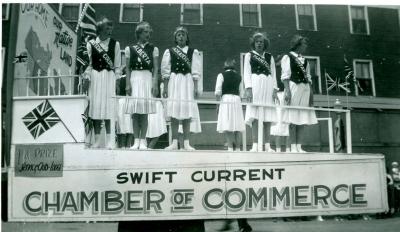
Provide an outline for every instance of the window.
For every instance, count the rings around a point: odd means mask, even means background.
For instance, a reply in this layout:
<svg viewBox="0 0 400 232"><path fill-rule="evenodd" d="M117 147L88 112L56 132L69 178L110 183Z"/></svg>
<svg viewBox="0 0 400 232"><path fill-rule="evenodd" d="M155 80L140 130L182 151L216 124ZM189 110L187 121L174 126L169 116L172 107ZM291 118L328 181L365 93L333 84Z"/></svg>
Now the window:
<svg viewBox="0 0 400 232"><path fill-rule="evenodd" d="M141 4L121 4L120 11L119 23L137 23L143 20L143 8Z"/></svg>
<svg viewBox="0 0 400 232"><path fill-rule="evenodd" d="M180 20L181 24L200 25L204 24L203 23L203 8L202 4L181 4L181 16Z"/></svg>
<svg viewBox="0 0 400 232"><path fill-rule="evenodd" d="M200 94L203 93L203 84L204 80L203 69L204 65L203 67L203 51L199 51L200 67L201 67L200 70L200 78L198 82L198 90Z"/></svg>
<svg viewBox="0 0 400 232"><path fill-rule="evenodd" d="M79 18L81 10L81 4L74 4L70 3L66 4L66 3L64 4L60 4L59 8L59 12L64 18L67 22L77 22Z"/></svg>
<svg viewBox="0 0 400 232"><path fill-rule="evenodd" d="M365 34L369 35L369 27L368 14L367 7L363 6L349 6L348 8L349 12L350 32L353 34Z"/></svg>
<svg viewBox="0 0 400 232"><path fill-rule="evenodd" d="M4 78L4 72L5 58L6 48L4 47L2 47L1 53L2 57L2 61L1 72ZM4 80L0 80L1 85L0 85L1 87L3 83L2 81Z"/></svg>
<svg viewBox="0 0 400 232"><path fill-rule="evenodd" d="M256 27L260 28L262 27L261 20L261 6L258 4L241 4L240 6L239 4L240 12L240 26L247 27Z"/></svg>
<svg viewBox="0 0 400 232"><path fill-rule="evenodd" d="M10 4L8 4L2 3L2 20L8 20L9 18L9 8Z"/></svg>
<svg viewBox="0 0 400 232"><path fill-rule="evenodd" d="M305 57L308 63L308 68L309 68L312 81L313 93L316 94L321 94L322 92L321 76L320 67L320 61L319 57L311 56L307 56Z"/></svg>
<svg viewBox="0 0 400 232"><path fill-rule="evenodd" d="M297 5L295 6L296 18L297 30L305 30L316 31L317 29L315 6L313 5Z"/></svg>
<svg viewBox="0 0 400 232"><path fill-rule="evenodd" d="M355 82L355 91L356 95L371 96L375 96L375 89L374 78L372 62L371 60L354 60L353 63L355 73L354 73L356 81Z"/></svg>

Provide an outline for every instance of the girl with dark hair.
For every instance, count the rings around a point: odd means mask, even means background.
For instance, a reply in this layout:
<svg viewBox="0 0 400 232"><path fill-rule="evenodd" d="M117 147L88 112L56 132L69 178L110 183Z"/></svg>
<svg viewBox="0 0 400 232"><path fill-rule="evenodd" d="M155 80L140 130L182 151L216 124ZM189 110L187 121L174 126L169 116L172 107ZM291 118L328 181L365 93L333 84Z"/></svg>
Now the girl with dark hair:
<svg viewBox="0 0 400 232"><path fill-rule="evenodd" d="M95 140L91 147L96 148L100 146L100 134L102 121L105 121L106 137L106 148L114 148L114 141L111 137L111 121L115 115L115 106L113 96L115 92L115 84L116 80L121 74L120 65L121 67L121 55L119 42L111 38L111 36L113 29L113 23L105 17L96 24L97 34L97 38L90 40L87 44L87 49L90 63L85 72L85 76L90 79L89 96L90 105L89 112L89 117L93 119L95 136Z"/></svg>
<svg viewBox="0 0 400 232"><path fill-rule="evenodd" d="M249 102L257 104L264 104L273 105L275 101L278 101L277 95L278 85L277 87L275 64L273 56L266 51L269 46L269 41L264 34L257 32L253 34L250 40L252 51L246 53L244 60L244 86L246 90L246 96ZM270 123L278 121L275 108L254 106L247 106L246 109L245 122L252 127L252 133L253 143L251 151L263 151L263 145L258 143L258 120L262 120L264 124L265 151L270 152L275 152L270 146Z"/></svg>
<svg viewBox="0 0 400 232"><path fill-rule="evenodd" d="M201 69L200 56L198 50L188 46L189 42L189 38L187 29L183 27L177 27L174 33L174 39L177 46L175 46L166 50L163 56L161 64L161 74L164 81L164 89L168 90L162 94L172 100L167 102L167 117L171 118L172 142L166 149L169 150L174 150L178 149L178 131L179 123L182 122L184 142L183 148L186 150L195 150L189 143L190 126L191 122L196 122L199 118L199 112L197 104L193 100L198 97L197 81L200 79L200 67ZM200 128L197 132L201 132Z"/></svg>
<svg viewBox="0 0 400 232"><path fill-rule="evenodd" d="M133 115L134 144L130 149L147 149L146 135L148 124L148 114L152 114L156 112L155 101L147 99L158 95L158 81L157 77L158 71L158 63L159 49L149 42L152 30L150 25L148 22L142 21L137 26L135 32L137 42L135 45L126 47L125 50L127 73L128 80L126 83L127 93L133 97L127 101L126 108L126 112Z"/></svg>
<svg viewBox="0 0 400 232"><path fill-rule="evenodd" d="M284 55L281 61L281 69L282 67L281 79L284 84L284 96L285 104L291 106L300 106L307 107L312 106L312 99L311 76L309 73L309 68L306 59L301 55L306 51L307 45L307 39L299 35L295 35L291 41L290 48L291 46L289 54ZM298 136L304 128L304 125L316 124L317 122L315 111L311 110L287 109L284 114L283 121L290 123L289 132L291 148L291 152L305 152L301 146L302 142L300 136Z"/></svg>
<svg viewBox="0 0 400 232"><path fill-rule="evenodd" d="M239 89L241 81L241 77L235 70L235 60L231 59L227 59L224 64L224 72L219 74L218 73L215 90L215 93L217 100L221 100L221 104L219 105L217 125L217 131L220 133L225 133L227 141L228 147L228 151L233 151L234 149L240 152L240 132L245 131L245 126L243 116L243 112L241 104L241 100L239 94Z"/></svg>

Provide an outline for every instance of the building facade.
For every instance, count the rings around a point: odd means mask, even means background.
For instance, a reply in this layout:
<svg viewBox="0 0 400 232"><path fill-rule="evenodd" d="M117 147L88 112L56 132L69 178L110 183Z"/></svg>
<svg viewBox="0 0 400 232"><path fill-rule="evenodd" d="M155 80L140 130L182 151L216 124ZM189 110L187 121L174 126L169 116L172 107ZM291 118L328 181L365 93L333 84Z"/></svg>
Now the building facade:
<svg viewBox="0 0 400 232"><path fill-rule="evenodd" d="M143 20L148 21L153 27L152 41L160 50L161 54L168 48L174 45L173 33L176 26L183 25L188 28L191 45L201 51L203 59L203 98L212 98L217 74L221 72L224 60L229 56L241 62L244 54L250 50L249 37L253 32L258 31L265 33L271 41L269 51L273 54L278 65L281 57L288 52L290 39L297 33L309 38L308 52L304 55L308 58L312 72L316 106L331 107L337 97L343 104L352 108L352 124L354 152L371 152L384 153L389 161L400 160L400 126L397 122L400 118L400 7L357 6L337 5L299 5L193 4L92 4L98 19L104 16L114 21L114 30L113 35L121 44L122 48L135 43L134 29L137 23ZM306 136L311 150L326 151L327 141L326 126L315 126ZM83 4L51 4L66 19L75 27ZM208 132L196 136L197 145L211 146L223 143L223 138L215 132L215 125L205 125L203 131ZM7 45L12 38L7 37L11 22L9 18L10 4L3 4L3 31L2 46L7 52ZM201 106L201 120L215 120L215 108L208 106ZM344 85L345 67L344 58L354 72L355 81L350 80L348 85ZM221 139L209 141L210 133ZM326 73L333 80L327 82ZM327 115L319 114L319 118ZM333 88L328 93L327 88Z"/></svg>

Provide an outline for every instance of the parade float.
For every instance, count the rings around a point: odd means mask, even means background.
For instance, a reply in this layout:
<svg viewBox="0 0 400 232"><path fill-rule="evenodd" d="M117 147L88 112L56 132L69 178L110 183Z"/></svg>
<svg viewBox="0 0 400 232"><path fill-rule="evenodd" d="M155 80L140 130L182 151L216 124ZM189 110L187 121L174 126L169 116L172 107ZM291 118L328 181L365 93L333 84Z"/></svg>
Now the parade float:
<svg viewBox="0 0 400 232"><path fill-rule="evenodd" d="M10 165L7 169L8 175L8 221L106 221L241 218L253 218L376 213L388 211L384 155L378 154L353 154L351 144L350 110L318 108L314 110L337 112L345 115L347 148L344 153L334 153L332 123L331 118L322 118L318 120L328 122L330 152L283 153L248 152L245 138L242 151L236 152L209 150L183 151L112 149L91 148L86 144L87 138L83 116L88 103L87 98L80 90L80 78L74 75L77 40L77 35L48 4L19 4L15 55L21 57L14 65L14 86L10 158ZM219 104L213 101L198 101L202 104ZM262 128L259 133L262 142Z"/></svg>

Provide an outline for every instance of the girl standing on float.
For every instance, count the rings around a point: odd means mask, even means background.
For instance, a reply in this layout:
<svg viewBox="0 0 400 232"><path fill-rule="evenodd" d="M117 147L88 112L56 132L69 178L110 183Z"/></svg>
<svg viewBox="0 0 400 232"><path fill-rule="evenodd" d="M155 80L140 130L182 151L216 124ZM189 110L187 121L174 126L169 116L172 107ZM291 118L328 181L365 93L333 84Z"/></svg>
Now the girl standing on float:
<svg viewBox="0 0 400 232"><path fill-rule="evenodd" d="M241 81L241 77L235 70L235 60L231 59L227 59L224 63L224 72L219 74L216 81L215 94L218 100L222 100L218 110L217 131L220 133L225 133L228 145L228 151L233 151L235 146L235 151L240 151L240 132L245 131L245 125L243 117L243 112L241 104L241 100L239 94L239 90Z"/></svg>
<svg viewBox="0 0 400 232"><path fill-rule="evenodd" d="M166 50L163 56L161 64L161 74L164 81L164 89L168 89L168 92L164 91L164 97L168 97L170 100L167 104L167 117L171 117L172 140L172 144L165 149L170 150L174 150L178 149L178 129L180 121L182 122L182 126L184 139L184 150L196 150L189 144L190 126L191 121L199 120L199 112L197 104L193 100L198 97L197 81L200 79L200 70L201 66L200 61L200 56L198 50L189 47L189 40L187 28L182 27L177 27L174 33L174 39L177 46L175 46Z"/></svg>
<svg viewBox="0 0 400 232"><path fill-rule="evenodd" d="M269 48L269 41L264 34L257 32L252 35L250 42L252 50L246 54L244 60L244 85L248 101L257 104L263 104L274 105L274 101L278 101L277 94L278 87L277 86L275 64L273 56L269 53L265 51ZM262 151L263 147L262 144L258 144L258 120L262 120L264 124L265 151L270 152L275 152L270 146L270 126L271 122L276 122L277 120L276 110L270 107L248 106L246 108L245 122L252 127L252 133L253 143L251 151Z"/></svg>
<svg viewBox="0 0 400 232"><path fill-rule="evenodd" d="M95 148L100 147L100 134L102 121L105 121L106 137L106 148L114 148L114 142L111 136L111 121L115 115L115 106L113 96L115 92L115 86L116 76L119 77L121 73L120 67L121 63L120 47L119 42L111 38L111 36L113 29L113 22L104 17L103 19L96 24L97 38L90 40L87 44L87 48L90 64L86 70L85 75L90 81L89 98L90 104L89 113L89 117L93 119L94 130L95 134L95 140L91 147Z"/></svg>
<svg viewBox="0 0 400 232"><path fill-rule="evenodd" d="M148 128L146 136L149 140L148 146L151 150L155 148L160 136L166 133L167 133L167 127L166 123L164 106L162 100L158 100L155 102L156 106L156 111L154 114L150 114L148 117ZM161 96L160 92L161 92L159 88L158 90L159 94L154 97L160 98Z"/></svg>
<svg viewBox="0 0 400 232"><path fill-rule="evenodd" d="M309 73L309 68L306 59L301 55L307 50L307 39L299 35L295 35L291 42L290 52L284 56L281 61L281 66L282 70L281 79L283 82L285 87L284 94L285 104L291 106L312 107L312 99L311 76ZM305 125L317 124L316 114L314 110L286 109L283 121L290 123L290 136L291 152L305 152L301 146L303 142L298 135L302 133Z"/></svg>
<svg viewBox="0 0 400 232"><path fill-rule="evenodd" d="M154 101L146 99L157 95L158 87L157 75L158 71L158 63L159 49L149 42L152 30L151 26L148 22L142 21L137 26L135 32L136 38L138 42L135 45L126 47L125 50L127 73L128 81L126 82L127 94L131 94L132 98L128 99L126 106L126 112L133 115L134 144L130 149L147 149L146 135L148 124L148 114L155 113L156 109Z"/></svg>

